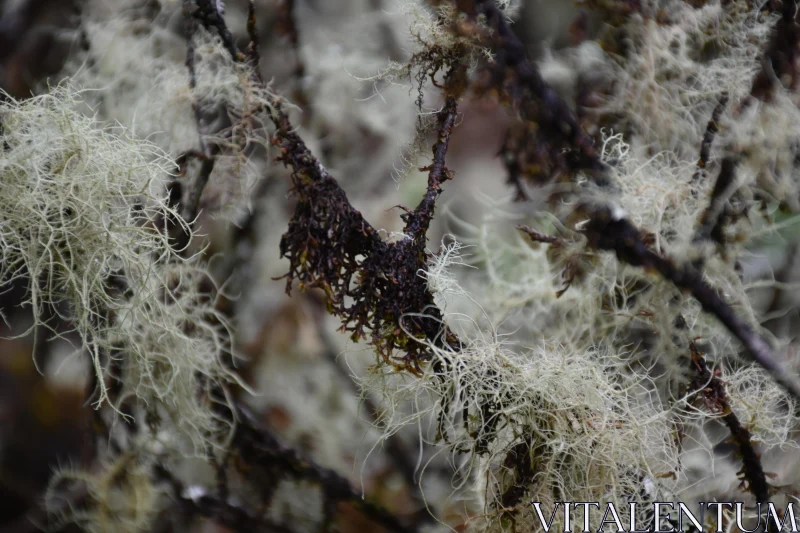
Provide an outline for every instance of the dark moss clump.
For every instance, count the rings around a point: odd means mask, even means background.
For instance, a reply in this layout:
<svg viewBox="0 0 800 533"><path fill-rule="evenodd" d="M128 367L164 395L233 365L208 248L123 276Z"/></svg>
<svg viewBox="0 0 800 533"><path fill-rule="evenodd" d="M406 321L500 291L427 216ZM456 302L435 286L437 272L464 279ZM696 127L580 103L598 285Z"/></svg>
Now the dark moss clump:
<svg viewBox="0 0 800 533"><path fill-rule="evenodd" d="M281 150L280 160L292 169L293 187L291 191L297 202L294 213L280 244L282 257L288 257L291 263L287 277L287 293L291 290L293 280L297 280L301 288L320 288L325 292L328 311L342 319L342 330L350 332L355 342L370 333L370 341L384 360L400 369L421 373L420 362L430 359L429 343L440 346L457 344L457 338L444 326L441 312L435 305L425 279L418 274L427 266L426 234L443 181L452 177L444 165L444 156L456 116L457 96L449 96L439 118L439 136L434 149L434 161L429 168L428 192L415 210L404 213L406 239L391 243L383 241L378 233L349 202L344 191L295 135L287 130L280 130L275 138Z"/></svg>

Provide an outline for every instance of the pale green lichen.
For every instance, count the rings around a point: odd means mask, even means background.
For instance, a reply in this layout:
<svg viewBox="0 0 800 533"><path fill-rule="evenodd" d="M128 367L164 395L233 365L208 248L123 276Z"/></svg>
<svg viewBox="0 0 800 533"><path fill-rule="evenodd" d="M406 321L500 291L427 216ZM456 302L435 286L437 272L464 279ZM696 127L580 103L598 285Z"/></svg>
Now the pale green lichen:
<svg viewBox="0 0 800 533"><path fill-rule="evenodd" d="M168 203L163 183L175 169L174 162L152 143L131 137L121 128L107 128L80 112L81 94L65 82L45 94L20 102L8 97L0 105L2 157L0 164L3 192L0 198L0 241L2 245L0 276L4 285L25 279L28 305L36 318L30 330L40 334L53 326L44 319L51 308L70 324L82 343L77 349L88 354L92 361L97 384L96 407L110 402L116 410L128 399L146 406L153 414L173 420L186 442L178 439L173 445L204 456L208 445L221 442L226 426L213 415L210 396L198 393L237 379L230 369L231 335L210 296L202 293L199 285L210 275L195 259L185 260L170 244L162 223L167 219L176 221L184 232L192 232ZM117 395L109 397L108 373L113 360L118 360L114 376L122 386Z"/></svg>

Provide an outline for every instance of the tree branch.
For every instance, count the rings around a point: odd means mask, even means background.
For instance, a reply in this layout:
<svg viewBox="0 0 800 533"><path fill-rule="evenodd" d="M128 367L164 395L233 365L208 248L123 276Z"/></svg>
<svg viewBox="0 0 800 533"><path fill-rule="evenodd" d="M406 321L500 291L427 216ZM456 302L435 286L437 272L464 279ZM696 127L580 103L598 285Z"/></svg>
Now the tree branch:
<svg viewBox="0 0 800 533"><path fill-rule="evenodd" d="M566 147L577 155L571 159L571 169L587 172L602 184L606 179L608 168L599 158L591 139L581 128L575 115L566 103L546 84L536 68L525 56L524 45L511 29L503 13L494 0L457 0L457 6L473 20L482 15L492 32L491 44L497 56L494 68L497 77L502 81L509 76L513 76L506 89L516 104L524 103L526 93L532 96L538 112L534 119L549 133L543 141L549 143L551 150L563 151ZM649 249L641 237L641 232L627 220L613 217L609 208L604 207L590 210L590 220L585 231L592 247L616 252L618 259L631 265L654 269L680 289L689 291L708 313L715 315L744 345L752 359L770 373L776 381L794 396L800 399L800 386L777 361L768 343L733 312L730 306L703 281L701 273L689 265L680 267ZM779 30L767 55L776 64L794 66L794 60L787 62L780 52L788 46L792 54L800 38L800 33L794 20L796 9L793 2L785 2L782 22L784 26Z"/></svg>
<svg viewBox="0 0 800 533"><path fill-rule="evenodd" d="M727 328L745 347L751 358L769 373L783 387L796 398L800 399L800 386L777 361L769 344L748 325L736 315L732 308L703 280L701 272L690 265L677 266L671 260L656 253L647 246L641 237L640 231L626 219L614 217L608 208L600 208L593 212L585 230L591 246L603 250L614 251L619 260L631 265L654 270L677 287L690 293L701 305L703 310L717 317Z"/></svg>
<svg viewBox="0 0 800 533"><path fill-rule="evenodd" d="M708 369L705 359L694 343L691 343L691 367L695 374L690 383L690 393L700 393L705 400L705 405L711 410L715 410L723 414L722 419L730 431L732 439L736 446L743 465L741 472L748 484L746 488L754 494L757 502L764 503L769 502L769 486L758 454L755 450L750 432L742 425L731 406L722 381Z"/></svg>
<svg viewBox="0 0 800 533"><path fill-rule="evenodd" d="M702 139L701 147L696 169L692 177L691 182L696 185L705 174L705 170L708 163L713 142L719 130L719 122L726 106L729 100L729 95L726 91L722 93L716 106L708 123Z"/></svg>
<svg viewBox="0 0 800 533"><path fill-rule="evenodd" d="M550 148L548 154L541 154L542 163L553 171L563 167L572 172L583 171L602 182L607 167L600 159L591 137L584 132L575 113L558 93L545 82L535 65L526 57L525 46L511 28L505 13L500 9L495 0L456 0L456 6L474 22L482 16L491 33L481 37L491 45L496 56L490 68L493 73L493 85L506 94L525 120L537 123L537 138L541 140L543 145ZM471 25L468 31L476 31ZM467 31L462 25L460 32ZM455 29L459 30L458 22Z"/></svg>
<svg viewBox="0 0 800 533"><path fill-rule="evenodd" d="M219 151L218 145L209 146L206 140L207 133L204 119L197 101L194 97L191 104L197 126L200 148L200 152L193 155L201 160L201 167L191 188L186 191L181 213L184 220L191 223L197 217L200 199L207 184L216 162L216 156ZM189 86L192 91L196 90L197 81L195 65L195 51L193 39L197 29L197 22L192 12L192 0L185 0L183 5L187 43L187 52L185 64L189 74ZM185 160L188 161L190 154L186 154Z"/></svg>
<svg viewBox="0 0 800 533"><path fill-rule="evenodd" d="M348 481L332 470L321 466L301 456L297 451L281 444L275 436L263 429L259 428L255 419L244 406L233 404L237 425L232 444L238 454L247 463L288 473L292 478L318 484L327 502L331 503L346 502L351 504L362 512L366 517L390 531L401 533L413 533L416 529L407 525L381 507L363 498L360 492L354 490ZM270 484L270 479L250 475L250 481L257 484L260 480Z"/></svg>

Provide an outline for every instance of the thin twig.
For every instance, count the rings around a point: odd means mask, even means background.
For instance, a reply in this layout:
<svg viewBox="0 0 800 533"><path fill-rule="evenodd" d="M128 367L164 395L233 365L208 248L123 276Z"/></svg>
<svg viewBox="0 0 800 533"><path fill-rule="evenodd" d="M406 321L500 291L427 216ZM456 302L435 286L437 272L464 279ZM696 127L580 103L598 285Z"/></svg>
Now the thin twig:
<svg viewBox="0 0 800 533"><path fill-rule="evenodd" d="M708 163L713 142L719 130L719 122L729 99L728 91L724 91L721 95L717 104L708 123L702 140L701 147L696 169L692 177L691 182L696 185L705 174L705 170ZM692 195L696 195L696 191L693 191Z"/></svg>
<svg viewBox="0 0 800 533"><path fill-rule="evenodd" d="M233 445L243 460L251 464L258 464L273 468L279 468L295 479L318 483L327 502L346 502L351 504L362 512L366 517L390 531L401 533L412 533L416 529L407 525L381 507L363 498L361 493L353 489L348 480L332 470L321 466L302 456L295 450L280 443L277 438L267 431L259 427L254 416L242 405L233 405L236 412L237 426L233 441ZM252 482L258 483L257 476Z"/></svg>
<svg viewBox="0 0 800 533"><path fill-rule="evenodd" d="M445 158L457 115L458 98L463 90L464 80L455 78L465 76L465 71L461 69L452 70L446 85L453 92L446 96L445 104L438 117L439 123L437 141L433 148L433 161L431 165L420 170L429 170L428 182L426 193L414 212L414 216L404 215L403 219L407 222L403 232L411 237L422 245L426 242L426 236L433 214L437 197L441 194L441 183L453 177L445 165Z"/></svg>
<svg viewBox="0 0 800 533"><path fill-rule="evenodd" d="M696 243L711 238L720 244L724 243L724 231L723 222L726 203L736 184L736 169L737 161L735 157L729 156L723 159L720 166L720 170L709 198L709 204L699 219L694 239Z"/></svg>
<svg viewBox="0 0 800 533"><path fill-rule="evenodd" d="M547 235L537 231L530 227L525 225L518 225L516 228L528 235L530 239L534 242L549 244L553 244L559 241L558 237Z"/></svg>
<svg viewBox="0 0 800 533"><path fill-rule="evenodd" d="M722 420L730 431L732 439L742 460L742 473L749 486L746 488L753 493L757 502L764 503L769 502L769 485L761 463L759 454L755 450L750 432L744 427L732 408L722 380L708 368L704 356L692 341L690 346L691 352L691 365L694 375L690 383L690 393L698 393L702 395L708 408L723 413Z"/></svg>
<svg viewBox="0 0 800 533"><path fill-rule="evenodd" d="M186 190L185 199L182 203L182 217L189 223L193 222L198 215L200 199L207 184L216 162L216 156L219 151L218 145L209 146L206 140L208 133L197 99L192 98L192 108L198 131L200 150L196 157L201 160L201 167L191 187ZM193 40L198 26L197 21L192 13L193 5L193 0L185 0L183 4L187 45L187 52L185 64L189 74L189 87L193 92L197 85L195 48ZM188 158L191 152L186 154Z"/></svg>

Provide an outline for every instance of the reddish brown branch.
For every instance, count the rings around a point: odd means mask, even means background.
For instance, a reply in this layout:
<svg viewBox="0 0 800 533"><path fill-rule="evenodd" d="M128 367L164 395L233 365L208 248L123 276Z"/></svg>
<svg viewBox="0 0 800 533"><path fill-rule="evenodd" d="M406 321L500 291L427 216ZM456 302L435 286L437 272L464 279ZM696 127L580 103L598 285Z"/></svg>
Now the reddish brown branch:
<svg viewBox="0 0 800 533"><path fill-rule="evenodd" d="M290 192L297 201L289 226L281 241L281 255L290 259L290 268L287 276L287 293L296 279L302 287L314 287L324 290L329 311L341 319L343 330L350 332L354 342L371 330L371 341L386 362L416 373L421 371L420 362L429 358L429 349L422 341L451 345L458 341L443 324L442 317L425 282L417 273L426 267L425 236L434 211L435 200L441 192L441 183L451 177L444 162L451 133L455 123L458 101L466 85L465 66L455 65L449 72L445 85L445 104L439 115L439 126L426 194L415 211L404 214L405 232L410 238L389 244L385 243L374 228L353 208L342 189L295 131L278 98L272 98L267 112L276 129L273 142L280 150L278 160L291 169L293 186ZM250 52L254 81L263 85L263 76L253 58L257 58L254 13L252 7L249 14ZM246 61L232 41L229 50L235 61ZM224 35L229 34L222 21L211 25Z"/></svg>
<svg viewBox="0 0 800 533"><path fill-rule="evenodd" d="M249 41L246 53L246 57L251 66L260 77L260 50L258 45L259 41L259 35L257 25L257 21L255 13L255 5L253 0L249 0L248 6L247 25L247 32L249 37Z"/></svg>
<svg viewBox="0 0 800 533"><path fill-rule="evenodd" d="M722 381L717 375L711 372L707 366L705 359L694 343L690 345L691 353L691 367L694 372L694 376L690 383L690 393L699 393L703 397L705 406L710 410L722 413L722 420L730 431L732 440L738 450L738 454L742 461L742 468L741 472L747 484L746 488L755 496L757 502L765 503L769 502L769 485L761 463L759 455L754 448L751 434L741 423L731 406Z"/></svg>
<svg viewBox="0 0 800 533"><path fill-rule="evenodd" d="M465 76L465 71L461 69L451 71L445 90L452 93L446 95L445 103L438 116L439 122L437 140L433 148L433 159L432 164L422 169L429 171L427 189L424 197L413 212L413 216L408 214L402 216L406 222L404 233L424 245L426 241L425 237L434 213L436 199L441 193L441 184L445 181L453 178L452 173L445 167L445 158L457 115L458 98L463 90L465 80L456 78Z"/></svg>

